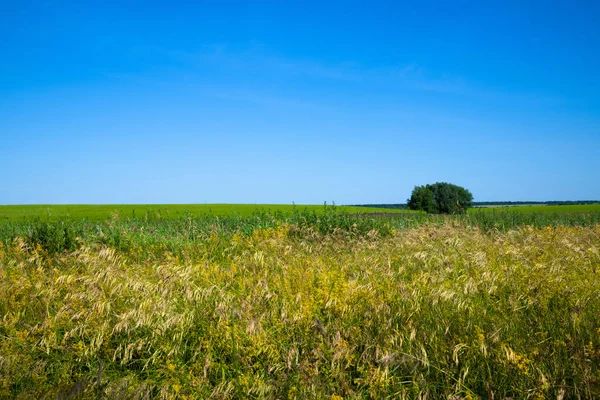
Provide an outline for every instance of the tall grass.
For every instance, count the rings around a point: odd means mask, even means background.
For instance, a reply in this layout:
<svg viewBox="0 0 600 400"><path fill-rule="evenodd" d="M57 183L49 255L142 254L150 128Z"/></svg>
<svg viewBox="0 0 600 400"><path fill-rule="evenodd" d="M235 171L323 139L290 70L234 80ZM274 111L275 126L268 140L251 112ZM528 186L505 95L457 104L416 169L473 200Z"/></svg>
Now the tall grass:
<svg viewBox="0 0 600 400"><path fill-rule="evenodd" d="M133 245L166 244L175 248L206 240L214 235L226 237L236 234L249 235L256 230L284 225L292 225L303 228L308 227L316 229L320 233L346 232L351 235L362 236L374 230L383 236L389 236L393 231L414 228L424 224L443 225L449 223L478 227L486 231L506 231L524 226L542 227L551 226L592 226L600 223L600 213L514 213L509 211L475 212L464 215L445 216L416 213L388 214L369 216L348 213L334 206L325 206L320 211L295 208L289 213L278 212L272 213L265 210L257 210L249 217L236 214L221 216L209 214L198 216L185 214L178 218L166 218L156 213L148 213L142 216L121 216L115 213L107 220L32 218L34 219L0 221L0 243L9 244L19 236L32 246L39 246L50 252L72 251L82 244L103 244L119 250L127 250Z"/></svg>
<svg viewBox="0 0 600 400"><path fill-rule="evenodd" d="M418 214L400 218L360 218L333 212L320 214L298 212L287 215L256 214L250 218L230 217L183 218L175 220L113 218L107 222L41 220L0 224L0 398L332 398L595 398L600 396L600 226L593 217L555 221L544 219L500 221L477 216L446 218Z"/></svg>

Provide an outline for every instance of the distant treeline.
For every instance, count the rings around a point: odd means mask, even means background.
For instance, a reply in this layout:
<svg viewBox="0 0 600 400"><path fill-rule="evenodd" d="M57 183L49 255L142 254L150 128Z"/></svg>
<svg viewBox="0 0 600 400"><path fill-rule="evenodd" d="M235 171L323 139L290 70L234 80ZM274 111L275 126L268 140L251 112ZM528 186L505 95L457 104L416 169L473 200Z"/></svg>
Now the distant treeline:
<svg viewBox="0 0 600 400"><path fill-rule="evenodd" d="M494 206L510 206L533 205L577 205L596 204L600 204L600 200L581 200L577 201L501 201L479 202L473 202L473 207ZM362 207L382 208L393 209L407 209L407 203L403 203L401 204L357 204L351 206Z"/></svg>
<svg viewBox="0 0 600 400"><path fill-rule="evenodd" d="M577 201L509 201L487 202L473 202L473 206L507 206L530 205L578 205L595 204L599 204L600 202L599 200L581 200Z"/></svg>

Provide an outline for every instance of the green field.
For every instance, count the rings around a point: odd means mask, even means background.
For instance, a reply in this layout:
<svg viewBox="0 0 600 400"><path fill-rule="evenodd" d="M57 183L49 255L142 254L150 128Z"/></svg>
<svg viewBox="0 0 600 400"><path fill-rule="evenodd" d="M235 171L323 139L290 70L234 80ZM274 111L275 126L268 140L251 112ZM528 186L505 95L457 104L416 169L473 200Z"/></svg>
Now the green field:
<svg viewBox="0 0 600 400"><path fill-rule="evenodd" d="M110 204L100 205L8 205L0 206L0 219L19 220L38 218L54 220L68 218L73 220L84 219L95 221L105 220L117 215L121 218L142 218L147 217L167 219L176 219L187 216L197 217L210 215L217 216L236 215L242 217L248 217L257 213L291 213L295 210L322 213L324 209L323 205L254 204ZM589 205L551 205L482 207L469 209L469 213L488 213L492 214L505 213L534 214L569 214L600 213L600 203ZM395 213L402 215L415 212L407 210L384 208L345 206L335 206L337 211L350 214Z"/></svg>
<svg viewBox="0 0 600 400"><path fill-rule="evenodd" d="M193 216L212 215L220 216L236 214L243 217L251 215L256 212L285 213L290 213L294 211L294 207L299 211L314 211L320 214L324 209L324 205L256 204L151 204L147 205L141 204L115 204L113 205L12 205L0 206L0 219L25 219L35 217L55 219L65 218L76 219L105 220L116 214L123 218L137 217L142 218L146 216L174 219L189 215ZM348 206L335 206L338 211L349 213L406 212L401 210L395 210Z"/></svg>

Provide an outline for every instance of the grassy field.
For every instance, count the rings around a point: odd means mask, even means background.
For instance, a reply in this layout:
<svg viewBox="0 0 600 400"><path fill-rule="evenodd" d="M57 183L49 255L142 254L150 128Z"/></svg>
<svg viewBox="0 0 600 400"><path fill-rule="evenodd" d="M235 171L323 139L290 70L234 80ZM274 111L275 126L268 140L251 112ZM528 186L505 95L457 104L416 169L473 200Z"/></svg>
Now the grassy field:
<svg viewBox="0 0 600 400"><path fill-rule="evenodd" d="M127 204L125 205L10 205L0 206L0 219L19 220L26 220L37 217L44 219L56 220L68 218L73 220L84 219L95 221L106 220L116 214L123 218L147 218L178 219L186 216L199 217L208 215L221 216L226 216L234 214L243 217L249 217L256 213L291 213L295 210L323 213L324 205L249 204L177 204L159 205ZM569 214L600 213L600 203L590 205L536 206L493 207L471 208L469 213L494 213L549 214ZM413 212L408 210L349 206L336 206L337 211L352 214L390 213L399 214Z"/></svg>
<svg viewBox="0 0 600 400"><path fill-rule="evenodd" d="M418 213L402 213L392 218L355 217L330 208L285 214L258 212L247 218L239 215L129 218L126 213L103 220L4 220L0 229L0 398L133 398L192 399L267 398L280 399L439 398L465 399L600 398L600 213L527 214L509 213L480 213L444 218Z"/></svg>
<svg viewBox="0 0 600 400"><path fill-rule="evenodd" d="M104 220L109 218L116 213L125 218L142 218L146 216L157 217L168 219L180 218L188 215L199 216L210 214L219 216L235 214L242 216L250 216L255 212L286 213L291 213L294 209L321 212L325 209L323 205L302 205L272 204L180 204L157 205L130 204L120 205L8 205L0 206L0 219L26 219L35 217L55 219L66 218L77 219ZM347 206L338 206L337 210L349 213L402 212L401 210L384 210L376 208L371 208Z"/></svg>

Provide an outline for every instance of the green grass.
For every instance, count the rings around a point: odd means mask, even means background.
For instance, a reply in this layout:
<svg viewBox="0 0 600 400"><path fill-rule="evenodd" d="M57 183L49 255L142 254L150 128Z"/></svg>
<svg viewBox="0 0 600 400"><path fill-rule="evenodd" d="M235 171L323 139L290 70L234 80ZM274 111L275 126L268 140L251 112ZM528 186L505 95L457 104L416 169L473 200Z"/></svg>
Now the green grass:
<svg viewBox="0 0 600 400"><path fill-rule="evenodd" d="M66 218L73 219L106 220L116 213L123 218L141 218L148 216L153 218L158 217L165 219L176 219L187 215L196 216L211 215L222 216L236 214L240 216L252 216L255 212L286 213L292 213L294 209L322 213L324 205L300 205L276 204L156 204L149 205L137 204L112 205L107 204L105 205L10 205L0 206L0 219L23 220L37 217L41 218L58 219ZM394 212L399 213L407 211L347 206L336 206L337 210L352 214L357 213L375 213L379 212L386 213Z"/></svg>
<svg viewBox="0 0 600 400"><path fill-rule="evenodd" d="M600 223L600 212L582 213L517 213L503 209L493 212L470 212L464 215L433 215L420 212L406 212L375 214L376 216L352 213L353 209L348 207L282 207L282 211L268 211L264 208L255 208L248 217L236 212L224 212L235 209L232 205L222 210L223 214L160 211L156 209L128 214L115 212L113 206L106 206L105 213L113 209L109 215L97 213L99 206L94 206L91 211L82 206L77 206L80 215L62 214L45 216L33 213L26 215L10 214L10 217L0 218L0 242L9 245L21 237L33 247L38 246L51 253L76 250L84 243L91 245L104 245L120 250L128 250L133 244L146 245L165 243L173 249L203 241L215 234L225 236L237 233L247 235L258 229L266 229L284 224L315 229L322 234L345 232L352 236L363 235L374 230L384 236L393 230L400 231L428 224L441 226L450 222L478 228L486 232L500 231L504 232L524 226L530 226L538 228L560 226L593 226ZM370 210L362 207L359 211Z"/></svg>
<svg viewBox="0 0 600 400"><path fill-rule="evenodd" d="M254 204L153 204L149 205L139 204L103 204L101 205L10 205L0 206L0 220L20 221L35 218L54 220L67 219L73 220L86 219L92 221L106 220L117 214L121 218L132 219L149 217L153 219L177 219L188 216L201 217L209 215L216 216L225 216L236 215L242 217L249 217L257 213L285 213L292 214L294 210L323 213L323 205ZM474 208L469 210L469 214L479 214L483 213L496 214L573 214L600 213L600 203L590 205L534 206L494 207ZM415 213L408 210L347 206L336 206L336 210L349 214L392 213L404 216L409 213Z"/></svg>

